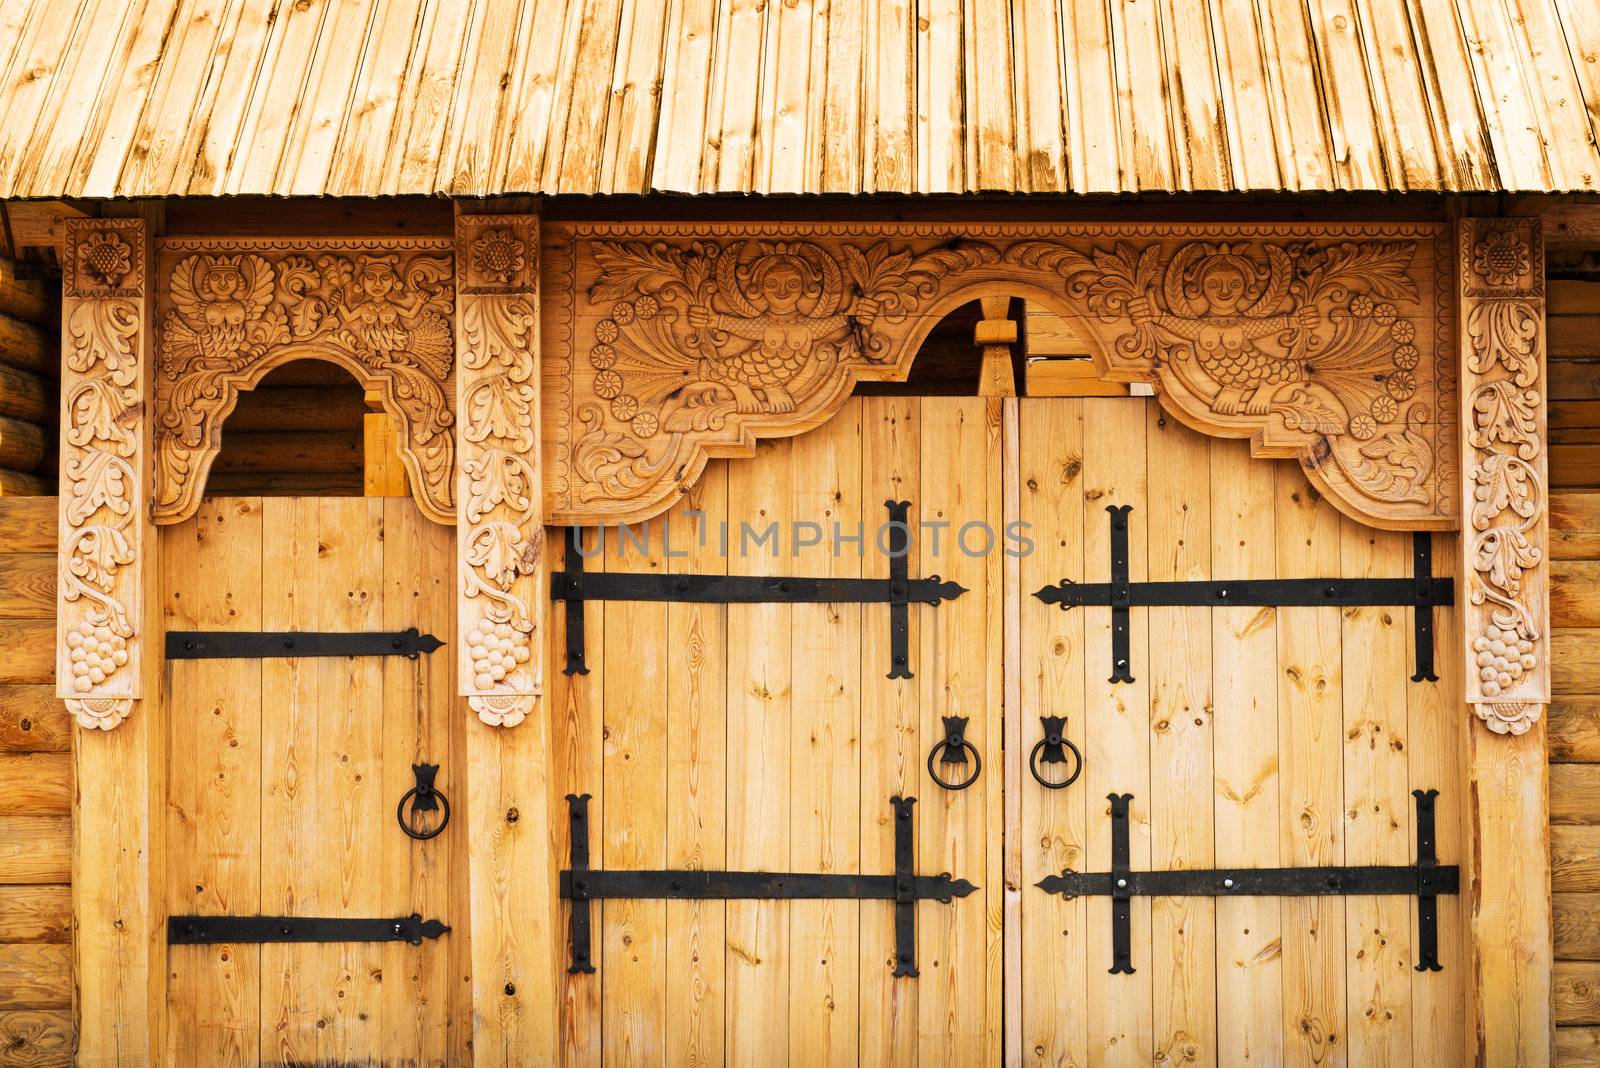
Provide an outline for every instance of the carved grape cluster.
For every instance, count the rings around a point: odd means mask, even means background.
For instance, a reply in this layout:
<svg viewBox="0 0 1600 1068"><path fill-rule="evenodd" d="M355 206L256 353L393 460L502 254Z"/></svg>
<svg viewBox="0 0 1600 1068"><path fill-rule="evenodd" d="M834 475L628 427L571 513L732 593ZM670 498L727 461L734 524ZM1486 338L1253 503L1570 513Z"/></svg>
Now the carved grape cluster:
<svg viewBox="0 0 1600 1068"><path fill-rule="evenodd" d="M474 685L481 690L488 690L504 681L517 665L527 661L530 654L522 634L509 623L482 621L467 633L467 643L474 670Z"/></svg>
<svg viewBox="0 0 1600 1068"><path fill-rule="evenodd" d="M1513 629L1489 624L1473 642L1481 684L1481 691L1487 697L1497 697L1512 689L1522 678L1536 666L1533 642Z"/></svg>
<svg viewBox="0 0 1600 1068"><path fill-rule="evenodd" d="M66 636L74 690L84 694L101 684L128 661L127 643L125 638L115 632L109 623L81 620Z"/></svg>

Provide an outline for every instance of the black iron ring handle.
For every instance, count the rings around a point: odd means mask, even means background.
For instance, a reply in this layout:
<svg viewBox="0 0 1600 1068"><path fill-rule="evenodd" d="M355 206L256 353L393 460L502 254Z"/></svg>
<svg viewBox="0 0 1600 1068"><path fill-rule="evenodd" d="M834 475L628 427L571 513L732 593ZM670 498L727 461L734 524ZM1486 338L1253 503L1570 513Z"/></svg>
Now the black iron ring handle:
<svg viewBox="0 0 1600 1068"><path fill-rule="evenodd" d="M412 765L418 783L404 794L397 805L396 818L403 832L412 839L422 841L434 838L444 830L450 820L451 810L447 797L433 785L438 765ZM441 816L437 825L430 830L418 832L407 818L407 804L412 805L411 815L415 816L419 812L441 810Z"/></svg>
<svg viewBox="0 0 1600 1068"><path fill-rule="evenodd" d="M977 749L971 742L963 739L960 743L960 750L971 755L973 763L972 773L963 780L953 783L942 779L935 769L936 760L950 748L952 743L949 739L942 739L933 746L927 758L927 769L935 784L946 790L959 791L968 788L979 778L982 768L981 758ZM954 760L950 763L964 763L964 760Z"/></svg>
<svg viewBox="0 0 1600 1068"><path fill-rule="evenodd" d="M1027 769L1034 774L1034 781L1047 790L1064 790L1078 780L1078 775L1083 774L1083 753L1064 735L1047 735L1034 744L1034 751L1027 756ZM1048 745L1055 745L1072 750L1072 773L1060 782L1051 782L1038 772L1038 759ZM1062 753L1062 764L1066 759L1066 753Z"/></svg>

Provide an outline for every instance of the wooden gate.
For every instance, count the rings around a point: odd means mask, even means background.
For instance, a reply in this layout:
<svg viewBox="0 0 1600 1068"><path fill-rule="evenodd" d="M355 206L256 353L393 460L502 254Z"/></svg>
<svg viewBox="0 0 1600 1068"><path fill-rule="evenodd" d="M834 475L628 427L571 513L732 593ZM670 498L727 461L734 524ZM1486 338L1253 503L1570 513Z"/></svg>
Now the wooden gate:
<svg viewBox="0 0 1600 1068"><path fill-rule="evenodd" d="M1411 576L1413 539L1346 520L1290 465L1250 460L1246 443L1209 440L1180 426L1151 399L855 399L819 430L761 445L754 460L712 464L688 499L628 541L611 529L588 571L881 578L889 562L874 538L886 500L910 500L910 576L938 574L967 588L957 599L910 608L910 679L891 679L887 605L590 602L582 641L589 674L553 675L554 813L566 794L589 794L590 868L876 874L894 870L892 795L916 796L916 870L971 880L975 894L916 906L918 978L895 978L893 901L611 900L591 902L594 973L566 973L560 1012L567 1063L918 1064L1463 1064L1466 951L1458 898L1439 898L1439 972L1416 972L1417 904L1413 897L1134 897L1130 908L1131 974L1112 974L1111 898L1063 898L1036 885L1065 869L1107 871L1113 844L1108 794L1130 794L1132 869L1410 864L1416 860L1412 789L1437 789L1437 853L1445 865L1462 860L1465 760L1454 609L1435 611L1438 682L1412 682L1412 609L1389 606L1131 608L1131 683L1111 683L1111 607L1058 608L1033 595L1062 581L1109 581L1110 505L1128 506L1131 580ZM985 767L971 790L940 790L925 767L946 716L963 716ZM1071 787L1047 791L1025 769L1045 715L1063 716L1085 767ZM566 820L552 836L560 867L572 863ZM568 656L560 622L552 634L552 664ZM1437 560L1456 558L1442 535Z"/></svg>
<svg viewBox="0 0 1600 1068"><path fill-rule="evenodd" d="M272 1063L465 1063L470 1039L464 818L430 841L411 841L396 823L396 804L415 781L413 763L439 763L438 785L448 798L464 802L463 718L451 688L449 656L171 660L167 676L168 794L166 900L169 914L366 918L434 917L455 928L435 942L171 945L168 990L169 1060L181 1065ZM420 631L444 637L453 635L453 532L424 519L410 499L220 498L206 501L195 518L161 531L165 622L168 631Z"/></svg>

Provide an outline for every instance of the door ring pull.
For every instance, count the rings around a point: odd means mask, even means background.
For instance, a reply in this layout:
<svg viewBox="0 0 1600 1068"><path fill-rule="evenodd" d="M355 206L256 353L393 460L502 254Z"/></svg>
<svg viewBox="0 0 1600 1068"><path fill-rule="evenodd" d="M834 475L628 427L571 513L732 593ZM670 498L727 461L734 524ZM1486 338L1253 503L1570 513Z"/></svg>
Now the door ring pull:
<svg viewBox="0 0 1600 1068"><path fill-rule="evenodd" d="M946 736L936 743L929 752L927 760L928 773L937 786L950 791L959 791L968 788L978 779L982 769L981 759L977 748L963 736L970 717L942 716ZM936 763L941 766L966 766L969 752L972 760L971 774L962 779L953 781L943 778L935 769Z"/></svg>
<svg viewBox="0 0 1600 1068"><path fill-rule="evenodd" d="M428 764L413 764L412 769L416 778L416 784L403 795L397 807L396 816L401 828L408 837L421 841L432 839L444 830L450 819L450 805L445 795L434 787L434 782L439 766ZM430 830L419 831L414 828L412 820L418 813L439 811L443 812L437 825ZM411 809L407 813L408 802Z"/></svg>
<svg viewBox="0 0 1600 1068"><path fill-rule="evenodd" d="M1066 717L1040 716L1045 735L1031 750L1029 758L1029 770L1037 782L1045 788L1055 790L1064 788L1075 782L1081 773L1083 764L1081 751L1065 736ZM1070 774L1064 781L1054 782L1046 779L1040 769L1040 764L1059 764L1068 762L1066 750L1071 751L1073 766Z"/></svg>

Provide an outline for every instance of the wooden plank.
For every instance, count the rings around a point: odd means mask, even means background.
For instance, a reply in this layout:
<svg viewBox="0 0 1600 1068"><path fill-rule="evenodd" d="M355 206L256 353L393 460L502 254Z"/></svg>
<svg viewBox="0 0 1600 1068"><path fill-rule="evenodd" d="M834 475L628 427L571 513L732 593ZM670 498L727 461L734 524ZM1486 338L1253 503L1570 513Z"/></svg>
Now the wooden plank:
<svg viewBox="0 0 1600 1068"><path fill-rule="evenodd" d="M1600 559L1600 491L1567 489L1551 493L1550 505L1550 547L1552 559Z"/></svg>
<svg viewBox="0 0 1600 1068"><path fill-rule="evenodd" d="M1548 281L1546 289L1547 310L1549 317L1590 314L1600 315L1600 282L1571 279L1553 279Z"/></svg>
<svg viewBox="0 0 1600 1068"><path fill-rule="evenodd" d="M64 945L36 944L0 944L0 1005L16 1009L46 1009L68 1007L72 1002L72 970L71 947Z"/></svg>
<svg viewBox="0 0 1600 1068"><path fill-rule="evenodd" d="M727 608L719 605L675 604L668 607L668 630L673 648L668 664L667 703L667 859L669 867L717 870L726 868L727 772L725 751L727 735ZM666 1061L676 1064L723 1064L726 987L726 904L716 901L667 903L666 949L671 971L666 988ZM712 531L727 518L727 463L712 463L670 515L668 568L674 573L725 574L729 563Z"/></svg>
<svg viewBox="0 0 1600 1068"><path fill-rule="evenodd" d="M41 943L66 944L71 942L72 905L71 892L68 886L37 885L0 885L0 943Z"/></svg>
<svg viewBox="0 0 1600 1068"><path fill-rule="evenodd" d="M171 748L167 770L165 903L171 914L262 914L263 717L271 704L276 729L289 727L283 708L297 700L292 691L280 689L271 703L262 701L262 661L172 661L165 707ZM193 520L159 530L165 626L170 629L263 629L263 502L247 498L203 500ZM180 1065L246 1063L261 1056L261 946L178 946L171 951L167 1007L167 1060ZM297 850L304 827L281 823L281 837L274 837L274 852Z"/></svg>
<svg viewBox="0 0 1600 1068"><path fill-rule="evenodd" d="M1578 1024L1600 1024L1600 961L1555 961L1551 991L1552 997L1551 1004L1555 1023L1563 1025Z"/></svg>
<svg viewBox="0 0 1600 1068"><path fill-rule="evenodd" d="M868 610L863 614L860 684L861 703L860 864L865 873L894 870L894 822L889 797L918 795L924 781L923 754L932 741L923 737L920 680L887 678L890 648L885 615ZM920 982L895 977L893 908L863 904L859 920L860 944L857 957L860 979L859 1053L862 1064L914 1065L917 1061L920 994ZM862 456L860 499L865 510L884 500L912 500L921 493L922 398L872 397L861 400ZM862 577L887 578L889 559L880 547L870 543L863 548ZM907 562L908 574L926 574L922 540L914 530ZM909 612L908 649L920 651L924 612ZM877 517L862 516L866 528L873 531Z"/></svg>
<svg viewBox="0 0 1600 1068"><path fill-rule="evenodd" d="M1558 960L1600 960L1600 893L1584 892L1563 892L1552 894L1552 921L1554 957Z"/></svg>
<svg viewBox="0 0 1600 1068"><path fill-rule="evenodd" d="M256 389L240 394L238 405L225 421L225 433L236 436L247 433L269 433L289 428L299 431L317 432L350 431L370 412L356 384L346 376L344 382L330 386L280 384L286 371L298 368L299 364L289 364L269 374Z"/></svg>
<svg viewBox="0 0 1600 1068"><path fill-rule="evenodd" d="M63 817L0 815L0 884L62 884L71 881L72 820Z"/></svg>
<svg viewBox="0 0 1600 1068"><path fill-rule="evenodd" d="M34 424L0 416L0 466L19 472L32 472L39 467L53 442L48 441L45 429Z"/></svg>
<svg viewBox="0 0 1600 1068"><path fill-rule="evenodd" d="M1579 824L1600 825L1600 765L1573 763L1554 763L1549 768L1549 791L1550 823L1555 824Z"/></svg>
<svg viewBox="0 0 1600 1068"><path fill-rule="evenodd" d="M887 801L861 795L862 631L864 614L879 615L859 605L794 605L790 643L792 702L789 748L796 772L792 781L790 858L793 870L809 872L860 872L861 809ZM790 907L789 981L792 1001L788 1057L793 1065L854 1065L859 1063L860 904L844 902L796 901ZM789 556L795 574L861 578L863 555L835 549L834 524L855 525L877 501L868 504L862 493L861 401L852 399L826 425L794 440L792 461L797 472L791 509L798 524Z"/></svg>
<svg viewBox="0 0 1600 1068"><path fill-rule="evenodd" d="M1470 943L1475 980L1469 990L1495 992L1493 997L1475 996L1469 1000L1469 1034L1477 1037L1476 1060L1485 1064L1544 1063L1550 1047L1551 945L1549 889L1600 889L1600 879L1595 886L1576 885L1563 869L1573 861L1558 840L1569 834L1581 836L1590 828L1548 826L1544 723L1541 719L1522 736L1497 736L1475 724L1468 732L1473 821L1468 863L1462 872L1471 911Z"/></svg>
<svg viewBox="0 0 1600 1068"><path fill-rule="evenodd" d="M1600 395L1600 364L1591 357L1600 356L1600 350L1588 354L1591 358L1580 360L1569 358L1579 355L1575 352L1561 354L1551 351L1548 365L1549 387L1548 401L1553 404L1570 400L1588 400Z"/></svg>
<svg viewBox="0 0 1600 1068"><path fill-rule="evenodd" d="M14 497L41 496L46 492L47 484L42 478L31 474L0 468L0 499Z"/></svg>
<svg viewBox="0 0 1600 1068"><path fill-rule="evenodd" d="M33 683L48 683L54 681L56 634L55 619L0 619L0 648L7 650L6 656L0 658L0 684Z"/></svg>
<svg viewBox="0 0 1600 1068"><path fill-rule="evenodd" d="M0 312L42 326L55 327L59 321L59 289L42 281L17 279L15 262L0 257Z"/></svg>
<svg viewBox="0 0 1600 1068"><path fill-rule="evenodd" d="M1130 391L1126 384L1107 381L1101 378L1098 369L1090 359L1048 359L1029 361L1026 373L1026 395L1039 397L1068 396L1128 396Z"/></svg>
<svg viewBox="0 0 1600 1068"><path fill-rule="evenodd" d="M55 334L28 323L16 317L0 314L0 362L51 380L59 375L60 357L59 339Z"/></svg>
<svg viewBox="0 0 1600 1068"><path fill-rule="evenodd" d="M72 727L71 718L63 702L54 696L54 687L49 684L0 685L0 752L68 752L71 747Z"/></svg>
<svg viewBox="0 0 1600 1068"><path fill-rule="evenodd" d="M1223 865L1274 866L1282 863L1277 688L1263 684L1277 673L1278 622L1272 609L1239 607L1213 610L1216 861ZM1278 902L1240 897L1217 901L1218 1061L1225 1064L1260 1057L1265 1064L1283 1060L1282 921ZM1273 468L1251 460L1244 442L1211 441L1211 482L1228 490L1213 500L1211 534L1213 574L1264 579L1276 573Z"/></svg>
<svg viewBox="0 0 1600 1068"><path fill-rule="evenodd" d="M1150 821L1151 865L1156 870L1215 867L1212 770L1213 753L1212 620L1207 606L1149 612L1149 662L1142 672L1149 676ZM1157 402L1127 402L1128 410L1142 408L1146 426L1148 481L1148 576L1151 581L1191 581L1211 578L1212 493L1209 440L1165 415ZM1151 903L1154 1058L1182 1062L1191 1050L1214 1051L1216 1044L1216 902L1206 898L1161 898Z"/></svg>
<svg viewBox="0 0 1600 1068"><path fill-rule="evenodd" d="M69 815L72 803L72 770L70 753L0 753L0 795L6 814L21 816L46 816Z"/></svg>
<svg viewBox="0 0 1600 1068"><path fill-rule="evenodd" d="M53 619L55 614L56 584L55 575L57 562L54 554L34 553L0 553L0 618Z"/></svg>
<svg viewBox="0 0 1600 1068"><path fill-rule="evenodd" d="M792 607L781 604L729 605L728 772L728 865L735 870L789 870L791 827L791 661ZM762 1063L770 1056L773 1036L787 1034L791 1026L789 969L790 913L786 903L764 901L728 902L726 1057L734 1063ZM769 529L778 538L792 528L795 478L790 439L759 442L754 460L729 466L730 574L784 574L789 569L770 541L761 547L754 540Z"/></svg>
<svg viewBox="0 0 1600 1068"><path fill-rule="evenodd" d="M1600 696L1565 696L1557 692L1549 708L1549 757L1552 762L1600 762Z"/></svg>
<svg viewBox="0 0 1600 1068"><path fill-rule="evenodd" d="M333 431L292 431L229 433L225 428L222 449L213 468L219 474L257 473L290 470L304 472L361 472L363 461L363 438L360 429Z"/></svg>
<svg viewBox="0 0 1600 1068"><path fill-rule="evenodd" d="M1004 548L1003 601L1003 722L1000 736L1003 753L1001 805L1004 891L1002 898L1003 949L1000 982L1004 1013L1001 1058L1008 1065L1021 1064L1024 1023L1023 1004L1023 890L1022 791L1024 756L1022 701L1022 563L1025 545L1008 543ZM1024 533L1022 510L1020 404L1015 398L1003 407L1001 463L1002 519L1007 535Z"/></svg>
<svg viewBox="0 0 1600 1068"><path fill-rule="evenodd" d="M1040 714L1067 715L1067 737L1082 749L1088 745L1084 709L1085 677L1100 674L1103 664L1086 663L1085 611L1063 612L1031 595L1033 591L1065 579L1085 580L1084 523L1104 525L1106 513L1095 514L1084 505L1085 420L1083 400L1023 400L1019 402L1021 521L1027 523L1033 549L1020 559L1021 656L1017 666L1021 684L1020 717L1024 759L1042 736ZM1091 939L1088 927L1089 900L1032 892L1039 880L1067 869L1095 870L1088 849L1087 829L1090 794L1083 779L1063 790L1044 790L1030 778L1007 787L1021 795L1021 821L1015 832L1022 852L1022 969L1021 973L1022 1051L1046 1064L1088 1063L1089 983L1101 983L1102 968L1085 962L1108 951L1103 934ZM1097 820L1102 806L1093 798Z"/></svg>
<svg viewBox="0 0 1600 1068"><path fill-rule="evenodd" d="M1341 616L1337 608L1278 608L1277 699L1281 818L1280 861L1289 865L1339 865L1345 863L1343 804L1344 679ZM1343 1062L1348 1038L1343 1030L1347 1012L1345 973L1346 906L1340 898L1286 898L1282 903L1283 939L1283 1041L1287 1064L1314 1065ZM1281 579L1324 576L1339 555L1342 518L1330 502L1312 490L1297 466L1273 464L1276 570Z"/></svg>
<svg viewBox="0 0 1600 1068"><path fill-rule="evenodd" d="M9 1064L34 1068L68 1068L73 1062L74 1029L71 1009L0 1010L0 1049L4 1049Z"/></svg>
<svg viewBox="0 0 1600 1068"><path fill-rule="evenodd" d="M1600 485L1600 445L1567 444L1550 446L1549 468L1552 487L1584 486L1589 487Z"/></svg>
<svg viewBox="0 0 1600 1068"><path fill-rule="evenodd" d="M1085 863L1094 871L1110 860L1111 838L1108 793L1132 793L1130 808L1131 865L1138 870L1151 867L1150 810L1150 666L1148 639L1148 609L1131 608L1129 631L1135 683L1110 684L1111 609L1085 608L1084 772L1082 778L1088 809ZM1142 402L1111 399L1084 400L1083 543L1085 580L1104 582L1110 577L1109 506L1129 505L1130 578L1137 583L1148 578L1147 431ZM1151 901L1142 897L1131 902L1133 982L1119 984L1098 979L1098 973L1109 953L1111 898L1091 898L1087 917L1088 988L1087 997L1088 1048L1104 1055L1108 1064L1147 1063L1153 1050L1151 985L1136 975L1151 973ZM1117 448L1101 449L1090 443L1117 441Z"/></svg>
<svg viewBox="0 0 1600 1068"><path fill-rule="evenodd" d="M1553 692L1571 694L1600 694L1600 629L1586 628L1562 628L1551 630L1551 671Z"/></svg>
<svg viewBox="0 0 1600 1068"><path fill-rule="evenodd" d="M1555 1028L1553 1045L1554 1063L1558 1068L1584 1068L1600 1061L1600 1027L1578 1026L1564 1026Z"/></svg>
<svg viewBox="0 0 1600 1068"><path fill-rule="evenodd" d="M405 497L410 493L408 476L398 450L399 439L393 417L384 412L376 412L363 415L363 495L370 497Z"/></svg>
<svg viewBox="0 0 1600 1068"><path fill-rule="evenodd" d="M1600 353L1600 314L1573 314L1559 315L1551 312L1547 320L1547 333L1550 356L1554 359L1577 357L1590 359Z"/></svg>
<svg viewBox="0 0 1600 1068"><path fill-rule="evenodd" d="M1600 827L1585 825L1565 825L1548 827L1552 890L1557 891L1600 891Z"/></svg>
<svg viewBox="0 0 1600 1068"><path fill-rule="evenodd" d="M56 553L58 500L52 497L0 499L0 552L17 553Z"/></svg>
<svg viewBox="0 0 1600 1068"><path fill-rule="evenodd" d="M0 415L39 425L48 425L55 417L59 392L53 383L37 375L12 367L0 364Z"/></svg>
<svg viewBox="0 0 1600 1068"><path fill-rule="evenodd" d="M1600 560L1554 560L1551 565L1550 610L1552 626L1565 628L1578 627L1600 627Z"/></svg>

